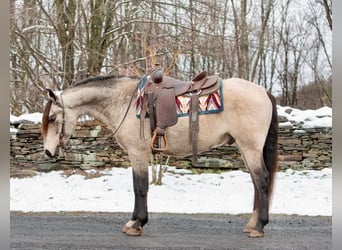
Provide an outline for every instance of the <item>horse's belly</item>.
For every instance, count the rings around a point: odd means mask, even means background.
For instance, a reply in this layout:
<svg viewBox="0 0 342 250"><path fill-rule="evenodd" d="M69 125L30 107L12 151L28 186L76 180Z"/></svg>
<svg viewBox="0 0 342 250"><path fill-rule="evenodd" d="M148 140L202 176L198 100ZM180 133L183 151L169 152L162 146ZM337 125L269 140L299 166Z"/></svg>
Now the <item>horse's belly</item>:
<svg viewBox="0 0 342 250"><path fill-rule="evenodd" d="M201 152L209 150L214 147L219 146L229 141L232 139L226 128L222 128L219 123L215 125L212 121L210 122L206 122L204 116L201 116L200 119L199 131L197 139L198 148L198 152ZM167 132L168 144L168 154L176 156L183 156L192 154L192 145L190 141L189 132L189 123L188 119L184 120L180 120L176 126L169 128Z"/></svg>

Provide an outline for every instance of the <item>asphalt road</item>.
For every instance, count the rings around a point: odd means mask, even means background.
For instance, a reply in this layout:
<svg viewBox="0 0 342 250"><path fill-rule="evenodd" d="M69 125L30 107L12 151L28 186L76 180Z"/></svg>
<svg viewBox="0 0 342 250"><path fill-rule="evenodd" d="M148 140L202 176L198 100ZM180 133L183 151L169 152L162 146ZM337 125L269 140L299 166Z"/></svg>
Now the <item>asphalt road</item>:
<svg viewBox="0 0 342 250"><path fill-rule="evenodd" d="M332 249L332 217L322 217L271 215L270 223L265 227L265 238L250 238L241 231L248 220L249 215L227 215L195 214L191 215L183 214L162 214L150 213L148 223L144 228L143 236L137 237L130 237L121 233L121 227L130 219L130 214L124 213L25 213L11 212L10 220L10 249L45 249L169 249L282 249L306 249L315 250Z"/></svg>

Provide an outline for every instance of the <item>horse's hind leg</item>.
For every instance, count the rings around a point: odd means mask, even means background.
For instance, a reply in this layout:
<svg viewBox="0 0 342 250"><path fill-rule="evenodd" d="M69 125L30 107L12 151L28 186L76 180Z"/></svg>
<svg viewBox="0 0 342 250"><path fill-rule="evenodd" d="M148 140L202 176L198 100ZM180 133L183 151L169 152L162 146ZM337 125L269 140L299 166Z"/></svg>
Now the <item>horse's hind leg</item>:
<svg viewBox="0 0 342 250"><path fill-rule="evenodd" d="M254 184L253 183L254 189L254 201L253 212L251 217L249 221L245 227L243 231L243 232L247 233L251 233L254 229L257 223L258 216L259 210L258 199L258 195L257 190Z"/></svg>
<svg viewBox="0 0 342 250"><path fill-rule="evenodd" d="M248 232L250 237L263 237L264 233L263 228L268 223L269 219L269 184L270 180L268 171L264 163L262 154L262 150L244 150L240 148L240 149L245 161L245 163L250 172L254 187L254 204L252 216L250 220L246 226L243 232Z"/></svg>

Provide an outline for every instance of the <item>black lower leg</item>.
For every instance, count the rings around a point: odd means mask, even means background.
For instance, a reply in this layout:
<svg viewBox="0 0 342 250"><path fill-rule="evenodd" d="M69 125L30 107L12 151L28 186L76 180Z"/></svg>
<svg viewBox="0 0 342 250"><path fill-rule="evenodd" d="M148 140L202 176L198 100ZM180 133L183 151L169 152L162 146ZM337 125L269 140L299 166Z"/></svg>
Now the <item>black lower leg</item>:
<svg viewBox="0 0 342 250"><path fill-rule="evenodd" d="M142 227L147 223L148 219L147 203L148 183L148 171L139 171L135 171L133 168L133 183L135 199L134 209L133 213L132 218L135 222L136 223L132 226L136 228L137 228L141 226Z"/></svg>
<svg viewBox="0 0 342 250"><path fill-rule="evenodd" d="M268 198L269 180L269 175L267 170L264 166L264 168L256 168L252 169L251 174L254 186L254 212L257 208L258 212L256 224L254 229L260 232L262 232L265 225L268 223L269 219L269 202Z"/></svg>
<svg viewBox="0 0 342 250"><path fill-rule="evenodd" d="M258 231L263 231L264 226L269 222L269 212L267 196L264 198L262 198L259 200L260 204L259 209L258 220L255 229ZM265 196L263 195L262 195L260 196Z"/></svg>
<svg viewBox="0 0 342 250"><path fill-rule="evenodd" d="M269 179L268 177L268 173L265 173L264 176L257 178L256 187L257 185L259 211L257 224L255 229L259 231L262 231L264 227L269 221L269 209L268 188L268 183Z"/></svg>

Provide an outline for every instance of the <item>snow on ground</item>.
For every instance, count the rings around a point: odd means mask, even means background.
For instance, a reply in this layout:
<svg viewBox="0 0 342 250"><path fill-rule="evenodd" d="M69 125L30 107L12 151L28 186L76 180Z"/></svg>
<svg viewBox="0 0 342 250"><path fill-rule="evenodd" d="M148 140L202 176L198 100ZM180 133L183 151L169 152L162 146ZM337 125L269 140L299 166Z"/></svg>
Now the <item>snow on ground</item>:
<svg viewBox="0 0 342 250"><path fill-rule="evenodd" d="M103 171L104 176L86 180L84 176L75 174L66 178L60 170L48 173L41 173L31 178L12 178L10 184L10 210L27 212L32 211L91 211L114 212L133 212L132 168L125 169L121 168L114 168L110 170ZM226 213L233 214L250 213L253 206L253 186L249 174L241 171L229 171L218 174L192 174L189 170L178 173L175 168L168 167L169 171L163 176L163 186L150 185L148 202L150 212L195 213ZM269 212L279 214L318 215L332 215L332 170L327 168L320 171L297 171L289 170L277 173L272 204Z"/></svg>
<svg viewBox="0 0 342 250"><path fill-rule="evenodd" d="M45 173L39 173L31 178L10 178L10 211L94 211L117 212L133 212L133 200L132 179L131 169L114 168L103 172L104 176L88 179L80 175L74 175L67 177L60 171ZM253 195L253 186L249 174L241 171L230 171L219 174L202 174L196 175L186 170L180 171L168 166L169 171L163 176L163 186L150 185L149 199L149 212L196 213L228 213L233 214L250 213L252 209ZM272 204L270 209L271 213L307 215L332 215L332 169L324 169L320 171L297 171L289 170L277 173ZM324 107L317 110L307 110L303 111L289 107L278 106L278 114L288 119L279 126L301 126L305 128L332 127L332 108ZM35 113L18 117L11 115L10 121L12 127L24 120L35 123L41 122L41 114ZM16 132L15 128L11 127L11 132Z"/></svg>

